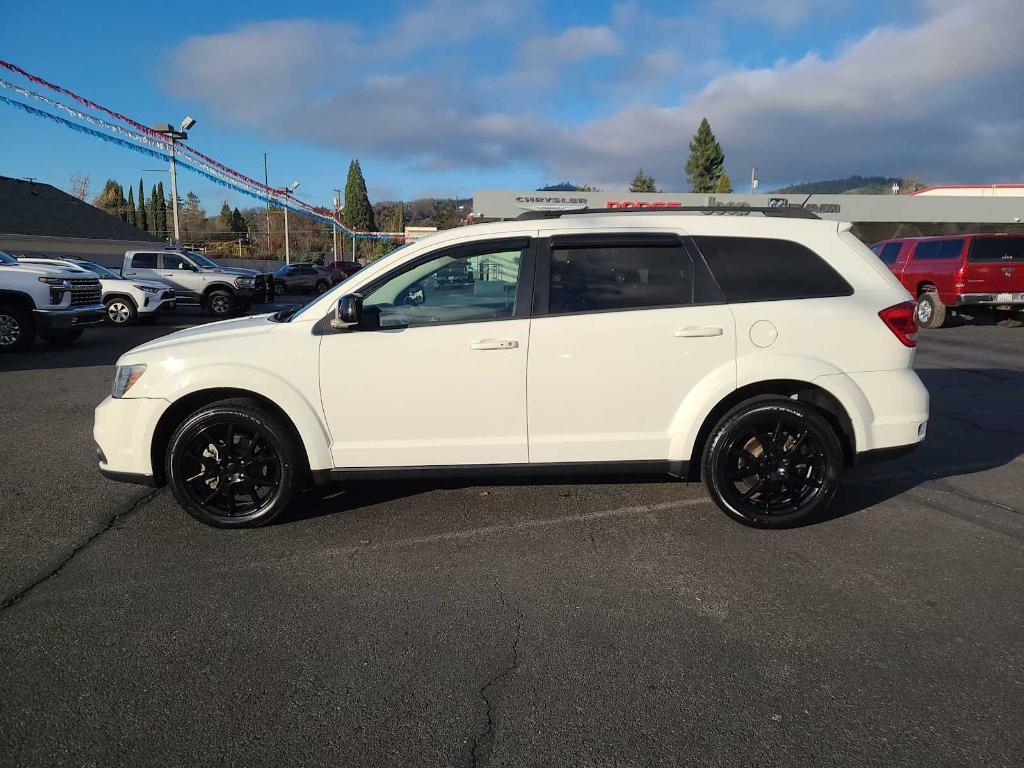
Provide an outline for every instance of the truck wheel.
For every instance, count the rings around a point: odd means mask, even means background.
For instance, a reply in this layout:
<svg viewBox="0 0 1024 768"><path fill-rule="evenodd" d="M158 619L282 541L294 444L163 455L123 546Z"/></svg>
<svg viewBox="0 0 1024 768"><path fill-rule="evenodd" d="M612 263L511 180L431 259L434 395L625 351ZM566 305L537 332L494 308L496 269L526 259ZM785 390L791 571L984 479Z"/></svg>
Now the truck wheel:
<svg viewBox="0 0 1024 768"><path fill-rule="evenodd" d="M35 336L35 330L30 313L17 306L7 305L0 305L0 352L15 352L28 350L31 346Z"/></svg>
<svg viewBox="0 0 1024 768"><path fill-rule="evenodd" d="M105 318L108 323L117 326L122 326L131 324L137 319L137 312L133 302L127 299L119 297L110 298L106 303L106 313Z"/></svg>
<svg viewBox="0 0 1024 768"><path fill-rule="evenodd" d="M321 294L328 290L330 283L326 280L319 280L316 284L316 293Z"/></svg>
<svg viewBox="0 0 1024 768"><path fill-rule="evenodd" d="M241 398L214 402L193 413L176 429L169 442L165 460L166 477L176 499L189 514L207 525L224 528L254 527L268 523L288 507L299 487L304 468L302 453L290 429L252 400Z"/></svg>
<svg viewBox="0 0 1024 768"><path fill-rule="evenodd" d="M208 312L215 317L220 318L226 318L232 316L235 311L235 300L233 295L227 291L221 290L216 290L207 295L206 304Z"/></svg>
<svg viewBox="0 0 1024 768"><path fill-rule="evenodd" d="M64 346L76 342L82 335L85 329L79 328L51 331L40 331L39 335L47 342L56 346Z"/></svg>
<svg viewBox="0 0 1024 768"><path fill-rule="evenodd" d="M934 291L927 291L918 296L917 313L917 322L920 327L932 329L941 327L946 323L947 309Z"/></svg>
<svg viewBox="0 0 1024 768"><path fill-rule="evenodd" d="M713 500L730 517L746 525L767 528L782 528L802 523L830 504L837 489L843 454L838 438L829 423L811 406L788 399L770 399L741 404L723 417L712 431L704 451L702 473Z"/></svg>

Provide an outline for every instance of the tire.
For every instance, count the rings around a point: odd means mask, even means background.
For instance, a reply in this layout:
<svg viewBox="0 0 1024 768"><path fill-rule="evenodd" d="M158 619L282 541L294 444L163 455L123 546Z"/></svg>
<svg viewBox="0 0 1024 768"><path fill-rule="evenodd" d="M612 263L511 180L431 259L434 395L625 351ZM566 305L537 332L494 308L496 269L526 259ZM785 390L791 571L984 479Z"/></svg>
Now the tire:
<svg viewBox="0 0 1024 768"><path fill-rule="evenodd" d="M132 301L126 298L118 297L113 297L105 303L106 308L105 321L109 324L117 326L124 326L133 324L137 320L138 314L135 305Z"/></svg>
<svg viewBox="0 0 1024 768"><path fill-rule="evenodd" d="M209 293L206 298L206 308L208 313L213 316L219 318L228 318L234 315L236 311L236 303L233 294L225 290L214 290Z"/></svg>
<svg viewBox="0 0 1024 768"><path fill-rule="evenodd" d="M321 294L325 292L329 289L330 283L326 280L322 279L317 281L315 289L317 294Z"/></svg>
<svg viewBox="0 0 1024 768"><path fill-rule="evenodd" d="M15 305L0 305L0 352L21 352L30 349L36 334L35 327L32 321L31 313Z"/></svg>
<svg viewBox="0 0 1024 768"><path fill-rule="evenodd" d="M916 316L918 325L923 328L939 328L946 324L947 316L946 306L941 301L937 293L933 291L925 291L919 296Z"/></svg>
<svg viewBox="0 0 1024 768"><path fill-rule="evenodd" d="M77 341L84 333L84 329L80 328L73 328L64 330L44 332L40 331L39 335L47 342L56 346L67 346Z"/></svg>
<svg viewBox="0 0 1024 768"><path fill-rule="evenodd" d="M843 462L842 448L834 429L815 408L797 401L779 398L743 403L725 415L711 432L703 454L702 474L710 494L717 505L731 518L746 525L764 528L785 528L803 523L828 506L836 493Z"/></svg>
<svg viewBox="0 0 1024 768"><path fill-rule="evenodd" d="M287 292L287 288L284 283L279 281L275 281L274 291L275 295L285 295Z"/></svg>
<svg viewBox="0 0 1024 768"><path fill-rule="evenodd" d="M288 507L296 494L305 470L302 453L291 430L253 400L232 399L212 403L191 414L174 432L169 442L165 458L165 476L176 500L194 518L210 526L222 528L256 527L270 522Z"/></svg>

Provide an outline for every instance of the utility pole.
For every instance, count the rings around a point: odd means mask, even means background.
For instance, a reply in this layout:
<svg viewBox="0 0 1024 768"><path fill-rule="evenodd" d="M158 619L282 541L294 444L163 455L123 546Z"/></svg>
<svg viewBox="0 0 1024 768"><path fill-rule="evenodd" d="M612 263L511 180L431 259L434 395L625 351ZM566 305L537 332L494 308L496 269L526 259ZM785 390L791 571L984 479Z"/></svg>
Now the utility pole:
<svg viewBox="0 0 1024 768"><path fill-rule="evenodd" d="M271 207L270 198L268 192L267 205L267 254L268 258L272 258L271 220ZM267 153L263 153L265 176L265 187L269 187L268 165L267 158Z"/></svg>
<svg viewBox="0 0 1024 768"><path fill-rule="evenodd" d="M187 131L192 129L197 121L190 116L186 116L182 121L179 130L168 124L157 124L152 130L162 135L168 140L169 144L170 175L174 234L174 242L180 242L180 238L177 189L176 184L176 173L175 152L176 142L185 140L189 137Z"/></svg>
<svg viewBox="0 0 1024 768"><path fill-rule="evenodd" d="M334 189L335 195L333 200L334 204L334 220L332 225L333 241L333 250L334 260L338 262L337 234L341 193L340 189Z"/></svg>

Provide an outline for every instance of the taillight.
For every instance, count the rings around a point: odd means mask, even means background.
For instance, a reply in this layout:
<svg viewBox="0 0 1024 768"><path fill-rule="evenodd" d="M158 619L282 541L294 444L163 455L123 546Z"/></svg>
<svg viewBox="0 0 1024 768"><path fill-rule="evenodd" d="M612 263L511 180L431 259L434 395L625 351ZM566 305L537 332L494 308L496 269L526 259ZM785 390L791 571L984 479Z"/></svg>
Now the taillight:
<svg viewBox="0 0 1024 768"><path fill-rule="evenodd" d="M954 287L957 291L963 291L967 283L967 267L965 263L959 267L955 272L953 277Z"/></svg>
<svg viewBox="0 0 1024 768"><path fill-rule="evenodd" d="M879 312L879 316L885 324L904 345L911 348L916 347L918 328L916 318L917 305L912 300L883 309Z"/></svg>

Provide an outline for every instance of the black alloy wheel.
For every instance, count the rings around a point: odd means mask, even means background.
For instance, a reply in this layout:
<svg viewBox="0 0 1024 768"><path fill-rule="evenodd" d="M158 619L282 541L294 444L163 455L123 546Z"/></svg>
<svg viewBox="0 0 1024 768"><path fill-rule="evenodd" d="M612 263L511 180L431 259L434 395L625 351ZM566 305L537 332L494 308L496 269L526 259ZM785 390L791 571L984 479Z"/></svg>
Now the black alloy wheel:
<svg viewBox="0 0 1024 768"><path fill-rule="evenodd" d="M250 527L268 523L289 505L297 486L296 477L302 464L299 451L289 429L249 399L219 401L194 413L176 430L169 443L166 460L166 474L175 498L196 519L214 527Z"/></svg>
<svg viewBox="0 0 1024 768"><path fill-rule="evenodd" d="M721 420L709 439L703 460L703 474L710 493L718 506L731 517L745 524L760 527L784 527L803 522L830 503L836 491L842 462L842 450L834 430L814 407L792 400L772 399L739 406Z"/></svg>

